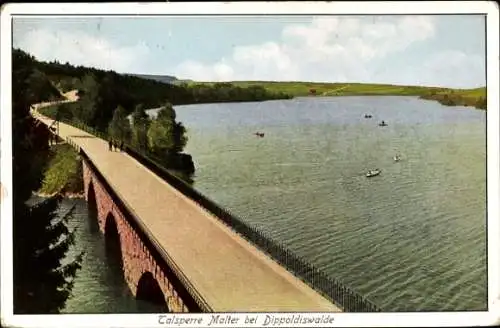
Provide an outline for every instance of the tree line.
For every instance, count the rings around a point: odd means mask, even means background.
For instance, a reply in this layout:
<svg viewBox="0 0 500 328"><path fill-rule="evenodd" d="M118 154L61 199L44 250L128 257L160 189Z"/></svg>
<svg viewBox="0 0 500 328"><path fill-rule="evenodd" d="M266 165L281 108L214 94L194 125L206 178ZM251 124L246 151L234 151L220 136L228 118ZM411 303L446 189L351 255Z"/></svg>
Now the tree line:
<svg viewBox="0 0 500 328"><path fill-rule="evenodd" d="M175 85L131 75L119 74L115 72L56 62L41 62L19 49L13 49L15 55L21 57L38 71L43 73L56 86L62 91L79 90L79 102L60 105L53 113L56 119L73 121L94 128L98 131L124 141L144 153L157 159L168 168L191 174L195 171L191 156L181 153L187 141L186 130L182 123L175 121L175 112L172 106L184 104L250 101L290 98L287 94L279 92L271 92L260 86L239 87L230 83L198 84L187 84ZM163 107L155 120L149 120L144 110L148 108L156 108ZM133 114L132 127L124 123L129 114ZM46 114L50 116L50 110Z"/></svg>
<svg viewBox="0 0 500 328"><path fill-rule="evenodd" d="M149 108L155 108L163 105L166 99L173 105L203 103L257 101L292 98L283 92L272 92L260 86L241 87L228 83L215 83L211 85L201 84L186 84L176 85L130 75L81 66L74 66L68 63L62 64L56 61L48 62L38 61L32 56L19 49L13 49L15 56L21 56L35 68L46 75L61 91L80 90L83 102L79 108L81 112L79 116L84 117L85 122L103 132L106 130L116 108L121 105L128 115L139 105Z"/></svg>

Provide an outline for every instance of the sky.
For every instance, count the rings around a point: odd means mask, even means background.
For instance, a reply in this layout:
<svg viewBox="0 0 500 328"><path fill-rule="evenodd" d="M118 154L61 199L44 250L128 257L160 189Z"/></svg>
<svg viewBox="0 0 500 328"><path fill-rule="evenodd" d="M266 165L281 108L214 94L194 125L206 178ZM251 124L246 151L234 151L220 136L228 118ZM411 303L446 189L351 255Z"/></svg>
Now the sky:
<svg viewBox="0 0 500 328"><path fill-rule="evenodd" d="M13 22L13 47L25 50L40 60L61 62L112 70L122 73L169 75L199 81L224 81L247 80L383 83L407 85L438 86L456 88L473 88L486 85L485 60L485 18L479 15L405 16L269 16L264 16L146 17L49 17L45 18L14 17Z"/></svg>

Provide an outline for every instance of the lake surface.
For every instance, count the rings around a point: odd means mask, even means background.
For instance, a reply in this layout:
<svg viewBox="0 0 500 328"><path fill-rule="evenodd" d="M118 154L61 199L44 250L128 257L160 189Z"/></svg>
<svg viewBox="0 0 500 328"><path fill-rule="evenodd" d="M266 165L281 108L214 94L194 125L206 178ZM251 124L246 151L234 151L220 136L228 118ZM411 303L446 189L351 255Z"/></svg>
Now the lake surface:
<svg viewBox="0 0 500 328"><path fill-rule="evenodd" d="M385 311L485 310L487 306L486 241L486 112L464 107L445 107L436 102L409 97L339 97L335 98L304 98L256 103L235 103L176 106L177 117L188 129L189 140L186 152L192 154L196 167L195 187L246 221L268 232L298 254L369 298ZM380 167L382 174L372 178L365 177L366 170ZM399 153L403 159L394 163L393 156ZM253 135L256 131L265 133L264 139ZM378 127L380 120L385 120L389 126ZM372 114L373 118L365 119L363 114Z"/></svg>

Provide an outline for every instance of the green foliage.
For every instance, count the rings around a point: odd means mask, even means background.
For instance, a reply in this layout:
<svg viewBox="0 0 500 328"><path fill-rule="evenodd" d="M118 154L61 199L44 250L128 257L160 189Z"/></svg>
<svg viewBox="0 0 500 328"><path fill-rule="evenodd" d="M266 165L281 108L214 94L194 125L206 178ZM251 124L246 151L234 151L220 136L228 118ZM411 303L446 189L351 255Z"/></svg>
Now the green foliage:
<svg viewBox="0 0 500 328"><path fill-rule="evenodd" d="M476 102L475 107L476 107L480 109L485 109L487 108L487 104L486 97L479 97Z"/></svg>
<svg viewBox="0 0 500 328"><path fill-rule="evenodd" d="M61 99L60 93L58 91L51 83L49 79L43 74L41 70L37 69L33 57L21 51L14 50L12 53L13 66L16 66L12 73L12 81L13 85L12 92L13 101L17 101L16 105L23 107L29 106L31 104L46 101Z"/></svg>
<svg viewBox="0 0 500 328"><path fill-rule="evenodd" d="M51 195L60 192L63 190L68 193L80 193L83 189L83 182L82 178L83 174L80 160L76 151L69 144L60 144L52 147L49 163L44 173L44 178L39 193Z"/></svg>
<svg viewBox="0 0 500 328"><path fill-rule="evenodd" d="M190 155L181 154L187 142L186 130L182 123L176 121L176 114L171 104L167 102L160 110L148 129L148 151L164 166L177 172L186 181L190 181L190 175L194 173L194 164Z"/></svg>
<svg viewBox="0 0 500 328"><path fill-rule="evenodd" d="M78 103L73 106L73 115L81 122L89 125L93 125L98 108L99 94L99 86L96 80L94 75L90 73L85 75L82 80L82 91Z"/></svg>
<svg viewBox="0 0 500 328"><path fill-rule="evenodd" d="M123 107L119 106L114 112L113 117L108 128L108 132L111 137L116 140L125 142L129 142L132 134L131 125L126 113Z"/></svg>
<svg viewBox="0 0 500 328"><path fill-rule="evenodd" d="M171 104L167 103L164 107L161 108L156 117L152 122L147 132L149 149L154 153L158 155L167 155L174 151L176 138L175 137L176 123L175 121L176 115Z"/></svg>
<svg viewBox="0 0 500 328"><path fill-rule="evenodd" d="M22 52L14 50L12 55L12 104L13 200L13 258L14 314L59 313L70 293L73 281L82 259L80 255L64 264L61 263L73 241L74 234L66 228L67 215L60 221L55 220L61 197L54 197L34 206L25 205L33 191L40 189L44 167L42 163L48 152L48 129L42 124L37 124L29 114L29 108L32 103L50 100L58 97L58 93L33 65L33 58Z"/></svg>
<svg viewBox="0 0 500 328"><path fill-rule="evenodd" d="M132 115L132 123L133 127L132 132L132 146L142 151L146 151L148 148L148 138L147 134L151 121L149 117L145 111L143 105L137 105Z"/></svg>
<svg viewBox="0 0 500 328"><path fill-rule="evenodd" d="M464 90L456 89L440 89L433 92L427 92L420 97L424 99L435 100L439 102L444 105L451 106L472 106L481 109L487 109L486 94L486 88L477 88L475 89L468 89Z"/></svg>

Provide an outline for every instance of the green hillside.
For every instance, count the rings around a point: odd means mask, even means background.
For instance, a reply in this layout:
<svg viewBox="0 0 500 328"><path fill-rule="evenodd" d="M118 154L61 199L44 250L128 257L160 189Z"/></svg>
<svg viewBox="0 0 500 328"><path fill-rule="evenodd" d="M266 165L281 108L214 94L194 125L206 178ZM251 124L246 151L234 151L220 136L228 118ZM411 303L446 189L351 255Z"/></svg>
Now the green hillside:
<svg viewBox="0 0 500 328"><path fill-rule="evenodd" d="M313 96L347 96L382 95L418 96L425 99L436 100L446 105L451 105L472 106L484 109L486 108L486 87L471 89L455 89L434 87L412 86L385 84L342 83L293 82L246 81L232 81L231 84L246 88L254 86L260 86L272 92L289 94L294 97ZM203 85L212 86L216 84L212 82L192 82L185 83L191 87Z"/></svg>

